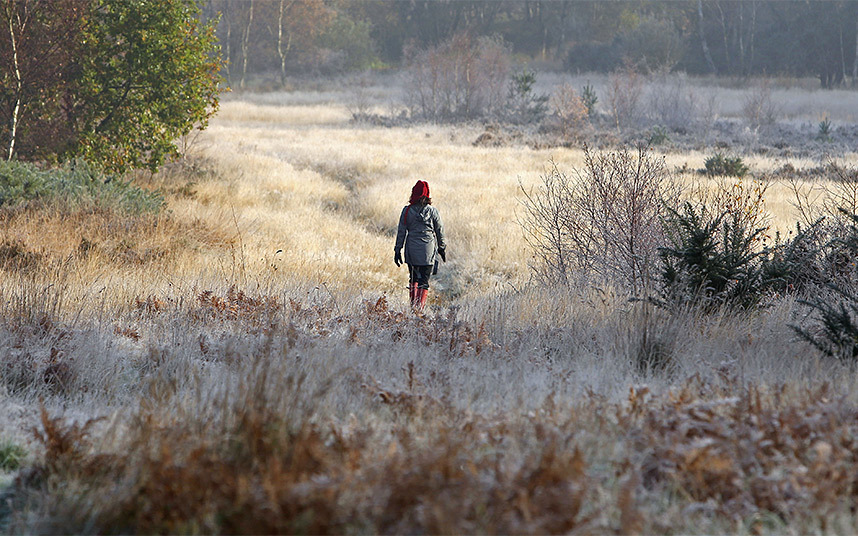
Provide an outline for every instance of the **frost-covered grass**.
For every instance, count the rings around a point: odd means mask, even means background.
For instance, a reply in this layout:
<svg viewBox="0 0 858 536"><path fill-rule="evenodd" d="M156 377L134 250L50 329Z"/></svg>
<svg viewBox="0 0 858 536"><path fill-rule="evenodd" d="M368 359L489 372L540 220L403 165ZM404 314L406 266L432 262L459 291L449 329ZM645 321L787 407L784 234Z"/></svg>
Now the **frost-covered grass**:
<svg viewBox="0 0 858 536"><path fill-rule="evenodd" d="M27 419L40 422L28 448L38 454L15 488L12 532L402 532L560 532L575 529L602 532L804 532L823 529L839 532L855 523L849 508L855 484L855 369L820 358L793 337L786 323L795 320L796 304L785 300L758 314L675 315L595 293L588 300L535 291L467 302L460 308L438 308L421 320L384 300L343 300L314 288L267 294L224 288L204 291L183 301L153 295L106 324L74 327L44 319L3 329L12 342L3 351L5 399L29 406ZM665 369L647 370L641 359L656 337Z"/></svg>

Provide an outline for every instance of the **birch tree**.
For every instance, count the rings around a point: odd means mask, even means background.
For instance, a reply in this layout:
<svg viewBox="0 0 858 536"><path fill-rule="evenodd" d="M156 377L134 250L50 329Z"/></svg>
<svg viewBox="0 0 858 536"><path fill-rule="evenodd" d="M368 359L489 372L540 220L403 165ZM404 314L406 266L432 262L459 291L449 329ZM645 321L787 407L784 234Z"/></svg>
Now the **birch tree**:
<svg viewBox="0 0 858 536"><path fill-rule="evenodd" d="M144 167L154 170L170 157L179 154L175 141L195 128L203 128L218 104L220 62L213 30L214 21L200 23L198 0L165 0L142 2L135 0L0 0L0 115L0 138L5 158L55 161L82 155L95 166L118 172Z"/></svg>
<svg viewBox="0 0 858 536"><path fill-rule="evenodd" d="M72 59L76 46L76 38L84 23L82 16L87 0L0 0L0 15L2 22L0 29L0 108L2 145L6 160L12 159L21 149L21 140L27 137L23 149L40 153L56 141L50 136L58 127L64 114L61 92L75 68Z"/></svg>

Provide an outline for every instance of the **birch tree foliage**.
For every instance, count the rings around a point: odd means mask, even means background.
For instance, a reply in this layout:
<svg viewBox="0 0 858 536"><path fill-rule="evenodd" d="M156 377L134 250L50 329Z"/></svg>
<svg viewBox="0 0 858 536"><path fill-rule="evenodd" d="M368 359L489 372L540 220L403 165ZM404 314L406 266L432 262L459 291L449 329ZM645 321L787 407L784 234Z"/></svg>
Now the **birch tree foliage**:
<svg viewBox="0 0 858 536"><path fill-rule="evenodd" d="M179 155L175 141L195 128L204 128L218 105L220 58L214 32L215 21L199 23L199 0L61 0L0 0L5 31L0 32L0 62L4 63L0 83L0 139L4 157L31 160L61 160L72 157L84 157L94 165L120 173L135 168L157 169L166 159Z"/></svg>
<svg viewBox="0 0 858 536"><path fill-rule="evenodd" d="M157 169L167 158L179 155L175 140L197 128L205 128L209 118L218 108L220 58L214 33L214 23L199 23L199 7L196 0L161 0L154 2L135 0L93 0L92 18L85 26L82 39L81 74L77 89L75 118L80 136L73 153L113 171L123 171L133 168Z"/></svg>

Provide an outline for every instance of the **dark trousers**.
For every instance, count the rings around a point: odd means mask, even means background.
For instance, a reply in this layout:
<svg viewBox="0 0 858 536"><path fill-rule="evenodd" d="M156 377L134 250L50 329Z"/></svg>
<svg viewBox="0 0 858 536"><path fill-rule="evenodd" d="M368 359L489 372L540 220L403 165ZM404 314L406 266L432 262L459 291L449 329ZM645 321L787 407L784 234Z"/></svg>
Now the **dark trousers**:
<svg viewBox="0 0 858 536"><path fill-rule="evenodd" d="M412 265L408 264L409 271L410 283L418 283L418 288L429 289L429 282L433 269L433 265L420 266L422 265Z"/></svg>

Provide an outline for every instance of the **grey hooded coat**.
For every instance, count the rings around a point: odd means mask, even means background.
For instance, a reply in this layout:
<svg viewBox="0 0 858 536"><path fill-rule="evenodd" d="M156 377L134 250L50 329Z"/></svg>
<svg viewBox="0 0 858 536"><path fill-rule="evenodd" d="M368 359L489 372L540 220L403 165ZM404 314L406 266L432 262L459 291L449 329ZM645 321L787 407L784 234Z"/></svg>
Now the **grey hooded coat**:
<svg viewBox="0 0 858 536"><path fill-rule="evenodd" d="M443 226L437 209L430 205L410 205L403 208L399 220L395 248L395 252L400 252L404 245L405 249L404 262L409 265L422 266L435 265L438 248L446 249Z"/></svg>

